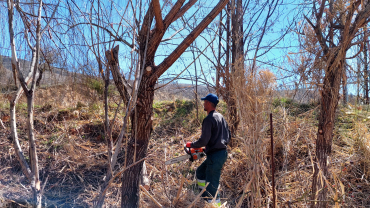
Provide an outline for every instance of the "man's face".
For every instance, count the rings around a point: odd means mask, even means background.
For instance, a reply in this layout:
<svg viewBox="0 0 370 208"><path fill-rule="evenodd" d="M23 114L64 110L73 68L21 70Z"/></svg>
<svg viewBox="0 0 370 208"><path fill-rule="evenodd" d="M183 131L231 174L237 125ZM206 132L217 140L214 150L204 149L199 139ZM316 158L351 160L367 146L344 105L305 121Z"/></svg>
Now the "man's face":
<svg viewBox="0 0 370 208"><path fill-rule="evenodd" d="M210 108L210 104L211 104L208 100L204 100L204 104L203 102L204 106L204 111L206 111Z"/></svg>

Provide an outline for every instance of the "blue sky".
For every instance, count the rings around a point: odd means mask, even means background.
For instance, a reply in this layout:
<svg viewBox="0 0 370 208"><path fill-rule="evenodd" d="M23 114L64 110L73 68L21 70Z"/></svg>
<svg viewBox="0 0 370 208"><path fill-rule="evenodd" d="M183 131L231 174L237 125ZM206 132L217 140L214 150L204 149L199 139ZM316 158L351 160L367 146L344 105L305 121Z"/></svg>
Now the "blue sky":
<svg viewBox="0 0 370 208"><path fill-rule="evenodd" d="M218 2L217 0L199 0L184 16L185 20L190 18L190 20L185 22L180 19L172 24L166 33L164 39L171 37L173 35L172 39L161 44L156 54L155 61L157 65L176 48L176 47L190 32L211 10ZM198 57L200 49L202 52L212 39L213 41L195 63L199 74L208 81L214 84L214 66L211 61L217 62L216 58L213 53L218 51L218 38L215 34L220 20L218 15L208 28L196 40L193 44L199 51L195 51L195 57ZM117 31L118 23L122 21L121 17L124 13L124 27L120 27L121 34L123 33L127 40L131 42L130 37L133 34L125 33L123 29L127 29L133 22L133 15L142 20L148 5L149 1L143 1L141 12L138 1L133 1L133 7L127 6L129 1L119 1L112 6L111 2L107 1L103 1L105 8L105 17L107 20L104 24L113 23L113 28ZM81 57L79 50L71 47L63 48L69 46L74 40L83 38L70 35L63 35L59 41L54 35L53 40L49 41L57 44L61 48L67 49L69 55L71 59L70 64L77 68L81 65L83 60L91 59L90 65L93 65L93 58L92 53L85 53L86 57ZM276 14L281 16L278 19L279 23L274 25L274 29L266 32L262 45L275 39L281 35L281 31L285 29L289 21L289 14L283 12L291 9L294 13L294 5L283 5L278 7ZM189 66L193 60L192 48L191 46L167 72L168 77L177 74L188 66L188 68L184 75L194 75L194 63ZM287 46L286 38L278 44L276 48L267 53L261 60L274 60L274 64L277 66L284 56L285 51L280 48ZM19 56L26 59L30 55L21 34L23 28L23 24L18 17L16 20L17 27L14 29L19 33L17 43L19 46ZM130 65L131 51L126 45L116 42L120 47L121 66L125 72L124 68ZM6 55L10 55L7 25L2 24L2 29L7 32L1 34L3 42L1 49L1 54ZM77 4L81 12L90 13L90 8L87 3L78 1ZM67 5L64 1L59 8L59 13L66 16L70 13L66 10ZM1 19L7 19L6 4L2 3ZM91 39L89 29L80 27L80 32L84 33L87 40ZM79 22L87 22L88 16L84 15L75 15ZM111 43L100 46L101 53L114 45ZM167 5L163 8L162 15L163 19L171 7ZM246 26L252 17L248 17L248 10L244 21ZM247 59L254 56L254 50L246 54ZM191 83L189 80L179 80L179 82ZM263 18L255 25L262 24ZM260 66L264 68L273 68L270 66ZM258 32L258 26L252 29ZM266 15L266 12L261 12L262 16ZM67 29L61 25L60 29ZM100 36L105 35L101 31ZM164 2L160 1L162 7ZM261 4L257 1L256 5ZM62 41L64 45L59 44ZM73 3L68 3L73 6ZM109 40L108 35L106 40ZM153 29L155 24L153 23Z"/></svg>
<svg viewBox="0 0 370 208"><path fill-rule="evenodd" d="M279 85L285 84L290 85L298 81L299 76L286 77L290 75L291 67L287 60L287 54L299 51L298 37L293 31L298 24L302 24L300 13L304 9L294 1L287 2L283 1L276 9L269 21L270 26L261 42L261 48L257 54L265 53L265 47L281 37L283 33L288 32L270 51L257 59L258 68L271 70L277 75ZM200 78L214 84L215 74L214 63L218 62L216 58L218 47L218 37L215 33L219 23L218 15L208 28L194 41L193 46L197 49L192 53L193 47L189 47L185 53L181 56L161 78L162 83L166 83L177 75L187 67L186 71L181 75L178 83L192 83L191 78L194 82L195 67ZM174 22L165 34L164 39L173 37L160 45L156 54L155 63L160 64L190 32L211 10L217 4L219 0L199 0L184 16L184 20L180 19ZM107 27L111 26L124 38L131 43L132 32L131 27L134 23L134 15L141 22L148 6L149 0L143 0L141 7L139 1L132 0L133 6L126 0L112 3L112 1L103 1L103 11L104 20L103 24ZM81 26L74 29L77 34L72 34L70 29L67 34L60 34L60 39L51 33L51 39L44 41L50 44L55 43L67 53L69 64L77 69L84 65L97 75L96 62L92 53L81 51L72 44L77 40L81 44L85 44L82 32L90 45L92 40L96 39L96 34L91 38L89 29ZM257 14L261 15L252 28L250 33L257 37L251 40L250 44L245 44L246 56L246 65L250 66L255 52L254 48L257 44L258 40L258 35L261 31L263 22L268 10L262 9L260 13L253 14L263 7L264 3L275 2L273 1L253 1L253 6L248 7L244 19L245 29L255 20ZM67 9L68 4L74 7L76 11L81 11L86 14L82 16L80 12L75 13L75 21L87 23L91 7L85 2L77 1L76 3L80 10L77 10L73 2L67 1L60 4L59 13L66 17L71 16ZM116 44L120 44L120 64L122 71L127 73L128 69L131 65L132 50L124 44L118 42L99 45L101 53ZM16 21L17 42L19 49L20 58L27 58L30 54L25 42L22 38L23 24L18 17ZM0 49L1 55L10 55L7 24L2 24L0 28L4 31L1 35L2 42ZM166 15L171 7L171 0L164 6L164 1L160 1L162 8L162 18ZM6 3L2 2L0 16L3 21L7 19ZM59 29L66 30L63 20L59 20ZM106 41L110 40L109 36L100 30L100 37L106 36ZM200 55L198 59L193 63L194 57L198 57L200 51L204 51L204 55ZM120 21L123 26L118 27ZM152 29L156 25L153 21ZM351 87L352 92L357 91ZM243 1L245 5L247 1Z"/></svg>

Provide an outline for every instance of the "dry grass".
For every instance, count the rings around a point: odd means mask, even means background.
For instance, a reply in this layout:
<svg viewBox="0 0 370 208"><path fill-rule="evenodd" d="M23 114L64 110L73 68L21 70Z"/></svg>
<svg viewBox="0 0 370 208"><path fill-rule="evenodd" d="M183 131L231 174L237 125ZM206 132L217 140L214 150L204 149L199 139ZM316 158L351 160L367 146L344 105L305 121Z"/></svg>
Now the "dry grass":
<svg viewBox="0 0 370 208"><path fill-rule="evenodd" d="M317 108L292 116L291 112L282 106L271 108L273 77L266 71L253 78L247 76L248 86L238 92L240 97L238 107L242 117L239 136L235 140L235 145L229 151L229 157L224 168L219 192L225 207L236 207L239 202L242 207L266 207L271 205L272 195L271 182L269 130L268 113L272 111L274 118L275 158L277 203L279 207L308 207L312 174L312 159L315 154L316 124ZM86 100L86 106L81 105L77 108L76 103L85 95L77 95L77 100L69 101L67 108L60 109L59 105L51 105L48 99L45 104L37 103L35 117L37 136L38 153L41 169L40 175L43 181L49 176L44 198L49 207L91 207L93 199L99 194L106 170L106 143L103 137L102 113L101 106L95 107ZM164 161L183 154L183 142L194 140L200 136L200 124L195 117L195 106L189 101L155 103L154 129L150 143L146 163L150 182L150 189L147 193L140 190L140 207L157 207L158 203L166 207L189 207L197 198L198 192L194 178L195 169L201 161L192 163L188 162L164 166ZM338 112L335 136L332 153L330 160L329 195L330 206L340 205L347 207L368 207L370 203L369 195L370 191L369 178L370 134L369 130L370 124L366 110L351 108ZM30 199L30 188L20 169L8 136L10 132L0 127L0 197L23 204ZM105 205L109 207L120 207L120 188L121 178L116 178L108 190ZM22 147L27 156L28 144L25 134L26 130L22 124L26 118L22 102L18 108L19 133ZM199 198L193 207L214 207ZM1 110L4 116L8 113L6 103L0 100ZM43 92L52 97L57 92ZM9 121L4 118L4 123L9 129ZM117 163L122 164L124 152ZM119 131L120 122L118 122L115 131ZM201 119L205 116L200 107ZM78 117L72 112L79 111Z"/></svg>

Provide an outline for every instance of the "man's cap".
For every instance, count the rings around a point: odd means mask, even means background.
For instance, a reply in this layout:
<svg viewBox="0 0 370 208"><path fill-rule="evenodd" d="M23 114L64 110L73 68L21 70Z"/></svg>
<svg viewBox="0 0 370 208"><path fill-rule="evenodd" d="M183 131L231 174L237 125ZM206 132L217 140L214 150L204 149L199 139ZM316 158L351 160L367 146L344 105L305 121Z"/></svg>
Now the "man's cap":
<svg viewBox="0 0 370 208"><path fill-rule="evenodd" d="M219 103L219 100L217 95L210 93L205 97L201 98L201 100L206 100L211 102L216 105Z"/></svg>

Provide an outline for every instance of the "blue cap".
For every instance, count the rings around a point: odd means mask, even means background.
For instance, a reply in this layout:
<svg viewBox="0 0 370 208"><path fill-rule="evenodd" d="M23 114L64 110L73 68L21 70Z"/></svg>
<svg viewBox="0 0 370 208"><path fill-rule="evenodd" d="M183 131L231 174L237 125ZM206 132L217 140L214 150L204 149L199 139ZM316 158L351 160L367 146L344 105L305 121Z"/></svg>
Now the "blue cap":
<svg viewBox="0 0 370 208"><path fill-rule="evenodd" d="M201 98L201 100L206 100L211 102L216 105L219 103L219 100L217 95L210 93L205 97Z"/></svg>

